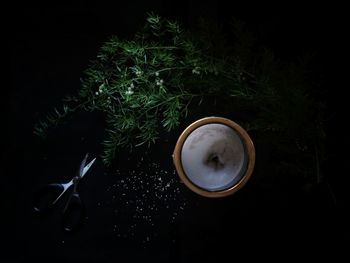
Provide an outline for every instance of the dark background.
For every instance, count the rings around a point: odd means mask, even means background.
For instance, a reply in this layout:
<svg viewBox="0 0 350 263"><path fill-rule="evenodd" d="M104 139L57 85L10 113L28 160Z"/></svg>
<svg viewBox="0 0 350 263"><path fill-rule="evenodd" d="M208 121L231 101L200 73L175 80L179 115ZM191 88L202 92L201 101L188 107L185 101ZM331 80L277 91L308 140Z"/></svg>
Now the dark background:
<svg viewBox="0 0 350 263"><path fill-rule="evenodd" d="M336 83L339 78L342 53L343 24L341 7L324 5L307 6L293 2L270 6L253 3L241 4L216 1L139 1L132 0L112 5L100 2L93 4L12 6L7 24L9 31L8 45L9 65L9 89L4 90L5 124L4 150L2 154L4 183L2 190L6 223L3 228L6 245L0 257L12 262L62 260L80 262L130 262L139 261L162 262L192 262L196 260L213 261L241 256L249 258L257 256L261 259L277 259L309 257L316 259L330 254L334 259L342 256L349 241L349 234L345 212L350 207L346 199L347 191L345 182L346 154L337 154L349 146L345 136L347 128L344 119L346 109L342 86ZM34 123L54 106L59 105L62 98L79 88L82 72L96 55L99 47L112 35L131 37L144 22L146 16L151 10L165 17L178 19L185 27L191 28L200 16L207 17L227 26L232 16L241 19L258 34L260 41L273 50L282 61L294 61L300 53L311 52L317 56L317 70L322 76L323 99L326 105L327 158L321 167L326 181L306 192L291 179L287 183L282 180L264 181L264 174L269 174L261 157L266 151L258 148L256 176L238 193L231 197L218 200L210 200L197 196L182 186L181 192L190 203L182 215L173 223L161 222L163 229L157 238L145 244L136 237L130 238L116 237L113 232L113 212L110 206L99 207L98 202L107 198L105 188L115 182L115 178L97 161L81 187L81 195L88 209L89 219L81 232L68 235L58 228L58 215L45 219L39 218L32 212L31 201L33 190L41 185L68 178L87 150L97 156L101 151L100 142L103 136L103 120L97 115L82 114L74 117L75 121L55 130L44 143L32 134ZM187 119L179 129L151 149L151 158L162 164L163 169L173 169L170 157L179 132L193 120ZM124 170L133 169L133 164L126 154L118 157L118 165ZM336 69L337 75L330 74Z"/></svg>

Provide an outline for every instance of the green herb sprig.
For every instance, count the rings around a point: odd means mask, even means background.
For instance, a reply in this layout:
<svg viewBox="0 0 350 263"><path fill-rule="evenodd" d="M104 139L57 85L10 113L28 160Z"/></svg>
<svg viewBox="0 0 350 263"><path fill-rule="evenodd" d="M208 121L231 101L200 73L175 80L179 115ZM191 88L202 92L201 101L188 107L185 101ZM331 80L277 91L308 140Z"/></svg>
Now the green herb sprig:
<svg viewBox="0 0 350 263"><path fill-rule="evenodd" d="M152 144L156 141L161 130L170 131L179 126L182 118L189 113L193 101L200 102L208 97L214 96L222 98L229 107L235 100L255 113L241 124L248 130L254 130L268 136L263 136L278 148L287 147L289 152L292 148L308 159L312 148L320 149L320 143L324 135L322 125L322 117L319 110L320 104L310 99L309 91L305 81L303 69L294 64L283 65L275 59L273 53L267 50L263 51L254 46L254 38L241 22L235 21L232 27L235 38L235 45L228 45L215 26L201 22L197 32L185 32L177 22L167 20L150 13L144 28L131 41L112 37L102 46L96 58L85 72L78 95L65 98L62 110L56 109L43 120L39 121L34 132L40 136L45 136L49 128L57 125L68 116L77 110L96 111L105 113L107 137L104 141L104 151L101 157L106 165L110 164L120 148ZM293 163L299 167L299 160Z"/></svg>

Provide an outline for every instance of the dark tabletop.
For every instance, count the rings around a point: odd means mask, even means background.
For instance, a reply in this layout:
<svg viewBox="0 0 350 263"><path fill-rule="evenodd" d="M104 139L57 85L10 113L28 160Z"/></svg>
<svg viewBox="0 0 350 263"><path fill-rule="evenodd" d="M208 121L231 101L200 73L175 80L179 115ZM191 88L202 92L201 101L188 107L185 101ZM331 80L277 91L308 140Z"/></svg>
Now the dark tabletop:
<svg viewBox="0 0 350 263"><path fill-rule="evenodd" d="M177 180L171 156L177 138L183 129L201 114L186 119L176 131L163 136L157 144L150 149L140 148L132 153L126 151L119 154L113 167L106 170L99 157L78 188L87 210L85 224L78 232L66 234L60 227L61 206L52 214L43 218L34 213L32 207L33 192L39 187L48 183L64 181L72 177L85 153L98 156L102 149L100 143L104 135L102 118L97 114L80 113L71 121L52 132L45 142L33 135L33 125L42 114L59 105L64 96L79 88L82 72L96 55L99 47L111 35L126 37L132 36L143 23L148 11L153 11L165 16L178 19L189 28L199 16L207 16L225 23L232 16L245 20L251 27L260 32L263 41L282 59L291 59L299 53L316 50L326 66L330 57L330 44L338 37L329 18L338 14L327 6L309 7L292 3L273 7L232 4L232 6L215 1L132 1L106 6L101 3L70 6L59 5L13 6L11 11L9 43L10 69L10 87L7 91L5 126L4 149L2 159L7 176L2 189L5 212L0 212L10 221L3 226L7 245L0 256L13 262L55 262L61 260L65 262L181 262L208 261L217 262L221 259L236 259L237 255L252 258L258 255L262 259L278 259L282 262L293 257L299 259L304 255L318 258L326 254L336 257L342 254L344 245L349 241L344 210L348 207L344 177L345 156L336 154L340 148L349 146L345 139L345 132L339 118L344 109L340 87L334 92L326 91L328 103L326 128L328 133L327 147L329 154L324 170L328 183L307 192L296 186L291 178L287 180L261 180L267 172L264 156L268 155L268 146L257 148L257 172L244 188L232 196L220 199L207 199L193 193Z"/></svg>

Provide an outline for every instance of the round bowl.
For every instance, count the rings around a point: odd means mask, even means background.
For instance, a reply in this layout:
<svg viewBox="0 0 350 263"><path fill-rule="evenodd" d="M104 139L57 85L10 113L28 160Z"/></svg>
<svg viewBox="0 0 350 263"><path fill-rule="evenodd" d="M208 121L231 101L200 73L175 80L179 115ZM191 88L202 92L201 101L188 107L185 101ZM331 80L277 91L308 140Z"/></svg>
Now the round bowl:
<svg viewBox="0 0 350 263"><path fill-rule="evenodd" d="M233 121L222 117L207 117L196 121L188 126L179 137L174 150L173 159L176 170L182 182L191 190L200 195L207 197L222 197L233 194L244 186L252 175L255 163L255 150L253 142L247 132L239 125Z"/></svg>

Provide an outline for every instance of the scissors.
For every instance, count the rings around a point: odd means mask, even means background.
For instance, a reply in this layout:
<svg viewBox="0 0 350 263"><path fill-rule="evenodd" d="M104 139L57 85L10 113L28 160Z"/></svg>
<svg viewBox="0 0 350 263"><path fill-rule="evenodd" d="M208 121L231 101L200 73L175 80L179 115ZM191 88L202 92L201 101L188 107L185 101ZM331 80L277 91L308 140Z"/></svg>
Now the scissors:
<svg viewBox="0 0 350 263"><path fill-rule="evenodd" d="M87 153L84 158L81 162L77 175L72 178L69 182L65 183L58 183L50 184L45 187L41 189L35 194L34 199L34 211L40 213L44 213L50 210L67 191L73 185L73 190L70 194L63 210L62 223L63 227L65 231L71 231L77 228L83 221L85 217L85 210L77 190L77 187L80 181L86 174L96 159L96 157L86 165L87 159L89 154Z"/></svg>

